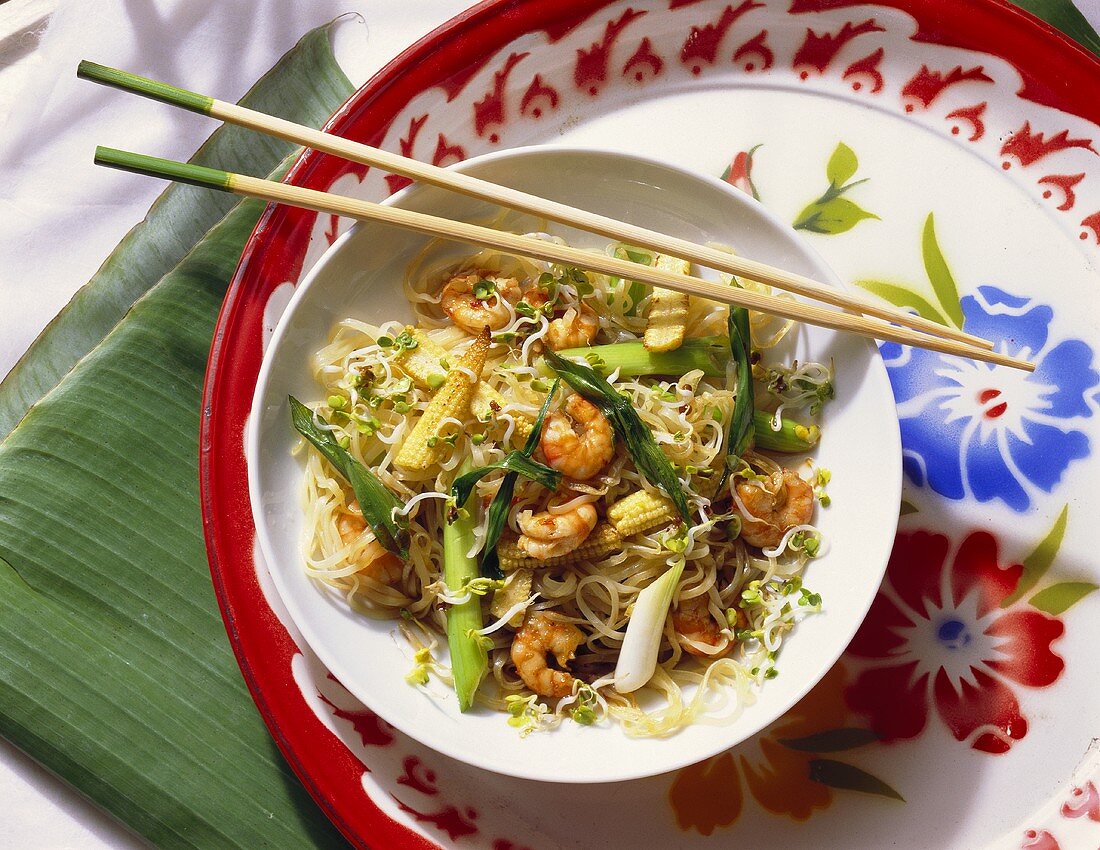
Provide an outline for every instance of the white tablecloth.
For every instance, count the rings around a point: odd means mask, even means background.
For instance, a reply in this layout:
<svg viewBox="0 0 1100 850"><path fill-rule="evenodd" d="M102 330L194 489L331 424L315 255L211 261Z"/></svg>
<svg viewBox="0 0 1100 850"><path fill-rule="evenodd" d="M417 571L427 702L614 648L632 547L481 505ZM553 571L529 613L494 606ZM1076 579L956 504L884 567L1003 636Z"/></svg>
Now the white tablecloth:
<svg viewBox="0 0 1100 850"><path fill-rule="evenodd" d="M234 101L306 31L345 12L358 12L364 21L349 20L336 34L337 57L354 82L360 83L417 38L470 4L467 0L148 0L136 3L120 0L13 0L0 6L0 222L0 375L4 375L41 330L145 212L162 187L159 182L92 166L92 151L97 143L185 159L214 128L209 120L76 81L74 68L83 57ZM141 841L8 744L0 740L0 848L137 848ZM42 39L10 22L34 19L33 11L54 6L58 7ZM1100 0L1077 0L1094 26L1100 27Z"/></svg>
<svg viewBox="0 0 1100 850"><path fill-rule="evenodd" d="M137 3L118 0L61 0L40 42L34 32L4 31L5 21L34 23L32 11L51 5L43 0L13 0L0 6L0 222L0 374L4 376L41 330L146 211L164 184L92 165L96 143L185 160L215 127L210 120L76 80L77 61L86 58L234 101L305 32L346 12L356 12L335 33L336 56L354 83L361 83L409 44L472 3L467 0L147 0ZM84 850L142 847L141 841L6 742L0 741L0 848L80 848Z"/></svg>

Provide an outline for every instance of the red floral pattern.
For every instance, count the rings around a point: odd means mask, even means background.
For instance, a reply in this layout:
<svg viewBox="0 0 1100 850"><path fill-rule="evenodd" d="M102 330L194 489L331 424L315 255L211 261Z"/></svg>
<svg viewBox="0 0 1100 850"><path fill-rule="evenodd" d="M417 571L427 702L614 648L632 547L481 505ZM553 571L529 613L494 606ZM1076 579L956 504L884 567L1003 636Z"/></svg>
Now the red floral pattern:
<svg viewBox="0 0 1100 850"><path fill-rule="evenodd" d="M1003 753L1027 734L1028 724L1011 684L1044 688L1060 678L1065 662L1051 647L1064 632L1062 621L1024 605L1000 607L1018 585L1024 567L1017 564L1000 566L996 539L985 531L967 535L952 556L947 536L918 530L898 533L885 583L847 652L873 662L864 668L846 694L851 709L868 717L872 729L885 741L914 738L926 728L931 705L955 738L987 753Z"/></svg>

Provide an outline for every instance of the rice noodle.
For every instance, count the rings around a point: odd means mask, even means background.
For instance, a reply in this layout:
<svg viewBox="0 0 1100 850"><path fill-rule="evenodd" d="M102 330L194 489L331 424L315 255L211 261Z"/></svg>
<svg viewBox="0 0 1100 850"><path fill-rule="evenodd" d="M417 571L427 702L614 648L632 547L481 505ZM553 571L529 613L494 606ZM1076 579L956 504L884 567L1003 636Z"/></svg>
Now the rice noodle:
<svg viewBox="0 0 1100 850"><path fill-rule="evenodd" d="M534 570L531 593L499 616L486 615L480 634L489 645L490 673L478 696L481 703L504 712L508 695L531 695L509 659L515 618L534 611L580 628L584 639L570 668L578 678L572 694L532 713L539 728L552 728L583 707L599 722L608 718L632 736L665 736L690 723L727 723L755 700L755 689L774 667L775 654L797 621L820 606L808 604L798 580L810 556L792 543L798 534L820 536L811 524L789 529L775 549L755 550L725 533L730 511L750 515L732 480L722 493L713 493L724 460L725 426L734 408L736 383L732 369L717 379L697 370L675 379L605 376L631 404L677 470L695 517L690 529L658 529L626 539L618 550L574 566ZM312 357L311 367L325 401L313 405L316 425L333 433L406 504L398 512L409 520L410 552L398 579L389 584L365 555L378 549L370 529L345 540L337 524L359 514L349 487L315 450L305 452L302 549L306 574L341 594L352 608L372 617L399 618L404 633L423 645L445 630L447 604L473 599L472 590L449 592L442 580L444 503L461 462L468 459L475 468L501 461L522 442L520 423L531 423L544 397L546 378L538 364L551 318L539 309L528 316L495 293L492 298L508 307L508 323L498 331L482 380L505 400L487 421L449 416L444 422L456 447L426 472L413 473L394 465L394 457L432 397L432 389L407 381L391 341L404 331L405 322L372 323L351 317L337 323L329 342ZM409 266L402 285L418 326L446 352L449 366L477 378L456 362L473 338L450 323L440 307L439 289L450 276L478 271L517 278L524 287L548 272L557 279L553 316L577 315L582 302L596 312L601 328L597 344L637 339L645 329L646 296L631 306L627 282L592 273L590 294L559 268L486 250L456 263L452 247L431 241ZM722 638L714 645L683 637L667 620L654 677L636 696L617 693L611 677L638 594L680 559L685 563L676 595L680 603L703 598ZM602 517L611 503L640 490L656 492L621 445L608 466L588 482L568 482L557 495L522 477L517 482L506 525L515 534L520 513L546 511L558 517L593 503ZM824 365L803 363L784 372L800 381L798 391L776 399L775 417L787 406L803 406L833 374ZM487 535L485 508L499 489L503 470L478 480L470 501L476 520L471 558L482 552ZM690 300L689 335L724 334L728 308L698 299ZM773 345L794 326L750 314L755 348ZM750 451L743 459L764 476L781 469L772 458ZM433 674L446 681L447 670L433 661ZM335 395L347 400L334 411L328 399Z"/></svg>

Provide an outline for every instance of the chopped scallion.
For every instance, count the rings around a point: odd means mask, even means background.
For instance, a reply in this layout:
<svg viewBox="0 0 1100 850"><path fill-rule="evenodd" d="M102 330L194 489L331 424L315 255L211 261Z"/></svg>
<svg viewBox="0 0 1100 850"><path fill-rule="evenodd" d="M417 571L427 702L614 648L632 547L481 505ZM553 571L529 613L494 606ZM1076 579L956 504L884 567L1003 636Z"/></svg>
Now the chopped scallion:
<svg viewBox="0 0 1100 850"><path fill-rule="evenodd" d="M364 519L371 528L379 543L389 551L404 559L408 557L406 523L395 519L395 512L402 507L402 503L368 468L351 456L333 433L320 428L314 423L314 412L291 395L289 401L293 425L298 432L315 447L350 484L362 511Z"/></svg>

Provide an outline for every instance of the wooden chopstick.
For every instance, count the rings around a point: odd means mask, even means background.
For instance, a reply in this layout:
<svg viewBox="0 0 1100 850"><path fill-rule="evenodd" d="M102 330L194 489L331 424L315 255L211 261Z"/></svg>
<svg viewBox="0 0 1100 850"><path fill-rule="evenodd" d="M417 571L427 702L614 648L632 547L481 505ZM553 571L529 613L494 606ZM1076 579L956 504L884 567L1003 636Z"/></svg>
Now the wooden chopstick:
<svg viewBox="0 0 1100 850"><path fill-rule="evenodd" d="M663 271L613 257L555 243L403 209L200 166L106 148L96 148L95 163L141 174L217 189L259 199L357 219L393 225L449 240L476 244L511 253L639 281L719 302L743 307L818 326L1030 371L1036 367L1028 362L993 351L895 326L879 319L841 312L814 304L779 297Z"/></svg>
<svg viewBox="0 0 1100 850"><path fill-rule="evenodd" d="M78 76L199 113L353 161L588 231L610 238L684 259L708 268L748 278L787 291L941 337L952 339L982 348L992 349L994 344L982 338L882 304L862 294L842 291L798 274L712 248L576 208L478 178L422 162L240 106L84 60L78 65Z"/></svg>

